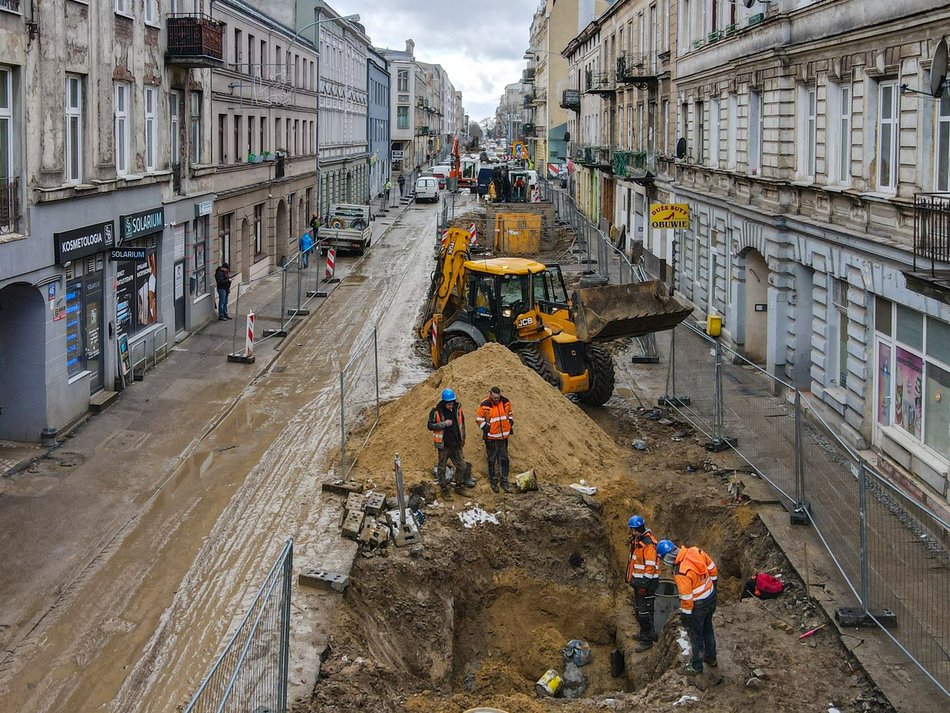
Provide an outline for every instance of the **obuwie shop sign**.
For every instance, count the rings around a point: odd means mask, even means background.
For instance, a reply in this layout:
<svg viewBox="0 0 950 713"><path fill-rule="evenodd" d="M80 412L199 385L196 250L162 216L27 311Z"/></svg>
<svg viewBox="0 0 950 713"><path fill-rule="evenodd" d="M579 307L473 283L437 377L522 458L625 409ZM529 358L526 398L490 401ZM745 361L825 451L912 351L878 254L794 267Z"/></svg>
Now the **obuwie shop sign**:
<svg viewBox="0 0 950 713"><path fill-rule="evenodd" d="M164 208L160 207L133 214L120 216L120 238L122 242L164 230Z"/></svg>

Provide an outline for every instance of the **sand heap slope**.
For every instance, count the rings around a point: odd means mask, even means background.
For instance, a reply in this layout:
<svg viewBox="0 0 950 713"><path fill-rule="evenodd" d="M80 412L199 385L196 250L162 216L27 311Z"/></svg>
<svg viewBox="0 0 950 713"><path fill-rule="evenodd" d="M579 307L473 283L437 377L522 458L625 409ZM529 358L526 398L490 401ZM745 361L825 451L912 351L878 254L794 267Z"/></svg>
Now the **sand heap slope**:
<svg viewBox="0 0 950 713"><path fill-rule="evenodd" d="M567 484L606 473L616 473L627 456L584 411L522 363L515 353L498 344L488 344L475 351L451 362L397 400L383 406L379 425L364 449L358 453L354 473L356 477L379 477L391 473L394 454L400 454L405 480L410 484L431 478L431 469L437 460L431 433L426 428L429 411L437 403L444 388L451 388L456 392L465 416L467 435L464 451L466 460L472 463L475 475L486 476L485 448L475 420L477 405L486 398L492 386L498 386L511 402L515 420L514 433L509 442L512 475L533 468L540 482Z"/></svg>

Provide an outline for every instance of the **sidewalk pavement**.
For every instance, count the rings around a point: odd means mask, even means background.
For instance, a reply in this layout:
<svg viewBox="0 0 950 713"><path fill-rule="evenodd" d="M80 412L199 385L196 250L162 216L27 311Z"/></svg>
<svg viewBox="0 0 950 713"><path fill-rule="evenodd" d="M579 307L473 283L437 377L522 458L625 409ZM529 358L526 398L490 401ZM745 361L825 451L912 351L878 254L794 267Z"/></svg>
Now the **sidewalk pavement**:
<svg viewBox="0 0 950 713"><path fill-rule="evenodd" d="M171 348L168 358L149 368L142 381L132 383L108 409L121 408L126 395L136 394L152 404L166 404L171 418L180 418L180 405L168 400L159 400L164 381L153 377L170 369L174 374L207 377L223 375L218 388L235 397L273 360L281 342L280 337L264 337L264 329L279 329L282 323L289 333L306 317L303 310L316 310L325 299L321 297L306 298L307 290L320 290L329 294L339 283L323 284L325 261L316 247L310 257L308 268L299 272L293 264L286 271L278 270L261 279L239 285L232 293L230 306L232 321L219 321L214 318ZM90 412L51 447L40 443L0 440L0 495L7 491L9 479L28 469L67 441L75 443L82 439L83 426L96 416ZM400 202L397 189L393 203L385 213L373 213L371 249L412 203L408 196ZM254 365L228 364L228 354L244 351L246 318L249 312L255 313ZM338 259L335 274L340 277L351 271L358 260ZM287 312L296 310L299 306L301 317L287 316ZM281 290L285 282L283 305ZM298 279L300 287L298 304Z"/></svg>

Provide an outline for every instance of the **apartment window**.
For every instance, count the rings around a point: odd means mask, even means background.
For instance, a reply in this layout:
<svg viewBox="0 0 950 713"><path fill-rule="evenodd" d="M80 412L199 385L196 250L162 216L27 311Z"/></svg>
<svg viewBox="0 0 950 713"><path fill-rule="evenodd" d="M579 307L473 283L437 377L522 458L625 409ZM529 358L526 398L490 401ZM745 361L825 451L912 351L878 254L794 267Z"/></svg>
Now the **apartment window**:
<svg viewBox="0 0 950 713"><path fill-rule="evenodd" d="M145 169L148 173L154 171L156 166L156 101L157 91L155 87L145 87L143 95L144 103L145 154Z"/></svg>
<svg viewBox="0 0 950 713"><path fill-rule="evenodd" d="M668 4L667 0L659 0L659 7L658 12L662 23L658 48L662 52L666 50L668 46L669 30L669 19Z"/></svg>
<svg viewBox="0 0 950 713"><path fill-rule="evenodd" d="M259 204L254 207L254 249L255 255L260 255L263 251L263 234L262 230L263 224L263 204Z"/></svg>
<svg viewBox="0 0 950 713"><path fill-rule="evenodd" d="M248 33L247 40L248 73L253 76L257 76L256 54L257 44L257 40L255 36Z"/></svg>
<svg viewBox="0 0 950 713"><path fill-rule="evenodd" d="M180 94L176 91L171 91L169 95L169 121L171 162L174 166L180 163L180 121L179 117L180 109Z"/></svg>
<svg viewBox="0 0 950 713"><path fill-rule="evenodd" d="M763 101L761 92L752 90L749 95L748 168L750 175L758 175L762 168L763 122Z"/></svg>
<svg viewBox="0 0 950 713"><path fill-rule="evenodd" d="M669 100L664 99L661 104L661 123L662 121L661 131L662 153L667 156L669 152L668 135L669 137Z"/></svg>
<svg viewBox="0 0 950 713"><path fill-rule="evenodd" d="M248 154L255 153L254 147L255 125L256 116L249 116L247 120L247 150Z"/></svg>
<svg viewBox="0 0 950 713"><path fill-rule="evenodd" d="M222 164L227 163L227 146L228 142L227 121L227 113L221 113L218 117L217 163Z"/></svg>
<svg viewBox="0 0 950 713"><path fill-rule="evenodd" d="M727 139L727 168L732 169L736 168L737 154L737 140L736 142L738 128L737 124L738 108L738 98L736 94L730 94L728 98Z"/></svg>
<svg viewBox="0 0 950 713"><path fill-rule="evenodd" d="M157 0L144 0L144 21L149 24L157 24L158 22Z"/></svg>
<svg viewBox="0 0 950 713"><path fill-rule="evenodd" d="M218 264L230 263L231 259L231 232L232 214L219 215L219 241Z"/></svg>
<svg viewBox="0 0 950 713"><path fill-rule="evenodd" d="M398 92L409 92L408 84L409 86L409 75L407 70L398 70Z"/></svg>
<svg viewBox="0 0 950 713"><path fill-rule="evenodd" d="M800 178L809 179L814 179L816 170L816 143L817 139L816 130L817 92L816 87L807 87L801 86L799 90L799 139L798 143L799 149L799 166L798 173Z"/></svg>
<svg viewBox="0 0 950 713"><path fill-rule="evenodd" d="M695 115L696 134L695 141L696 153L695 162L701 165L704 161L705 125L704 102L697 101L694 105Z"/></svg>
<svg viewBox="0 0 950 713"><path fill-rule="evenodd" d="M115 0L115 12L126 15L130 14L131 10L130 8L131 0Z"/></svg>
<svg viewBox="0 0 950 713"><path fill-rule="evenodd" d="M261 117L258 122L259 126L259 148L261 153L264 153L269 150L266 140L266 132L267 122L265 117Z"/></svg>
<svg viewBox="0 0 950 713"><path fill-rule="evenodd" d="M950 94L944 92L941 96L938 106L937 125L936 186L936 190L940 192L950 191Z"/></svg>
<svg viewBox="0 0 950 713"><path fill-rule="evenodd" d="M642 104L637 106L637 125L636 146L638 151L643 151L647 148L644 141L644 108Z"/></svg>
<svg viewBox="0 0 950 713"><path fill-rule="evenodd" d="M689 132L689 115L690 109L689 104L684 102L681 106L680 114L681 128L679 137L684 139L687 143L687 156L691 146Z"/></svg>
<svg viewBox="0 0 950 713"><path fill-rule="evenodd" d="M896 83L884 83L879 86L878 151L878 189L892 191L896 189L897 174L898 114L898 96Z"/></svg>
<svg viewBox="0 0 950 713"><path fill-rule="evenodd" d="M281 145L281 140L282 136L281 132L282 126L282 120L279 118L275 118L274 125L274 138L273 140L276 145L275 148L281 148L286 152L286 146Z"/></svg>
<svg viewBox="0 0 950 713"><path fill-rule="evenodd" d="M848 329L849 324L848 309L848 282L830 277L831 285L830 295L831 303L828 308L828 345L831 352L828 356L829 371L828 376L831 384L836 384L843 388L847 386Z"/></svg>
<svg viewBox="0 0 950 713"><path fill-rule="evenodd" d="M877 399L876 406L876 422L882 426L894 426L921 442L945 460L950 452L950 411L945 404L950 389L950 324L881 298L876 298L875 310Z"/></svg>
<svg viewBox="0 0 950 713"><path fill-rule="evenodd" d="M4 184L12 175L13 170L12 163L12 152L13 148L12 133L13 123L12 70L7 67L0 67L0 185Z"/></svg>
<svg viewBox="0 0 950 713"><path fill-rule="evenodd" d="M837 146L834 152L834 179L837 183L846 185L850 183L851 169L851 87L847 85L838 85L834 93L835 99L835 110L836 118L834 127L836 131L835 139ZM829 150L829 155L833 152Z"/></svg>
<svg viewBox="0 0 950 713"><path fill-rule="evenodd" d="M82 136L83 132L82 119L82 79L77 76L67 76L66 81L65 115L66 131L66 182L71 183L80 183L82 179Z"/></svg>
<svg viewBox="0 0 950 713"><path fill-rule="evenodd" d="M236 71L242 71L243 55L243 38L241 30L235 28L233 36L233 61Z"/></svg>
<svg viewBox="0 0 950 713"><path fill-rule="evenodd" d="M718 167L720 159L720 103L719 99L712 99L710 102L710 115L709 164L713 167Z"/></svg>
<svg viewBox="0 0 950 713"><path fill-rule="evenodd" d="M235 162L243 161L246 155L242 141L243 141L242 126L243 117L239 115L234 115L233 120L234 154Z"/></svg>
<svg viewBox="0 0 950 713"><path fill-rule="evenodd" d="M191 160L192 164L200 164L202 152L201 141L201 122L202 94L193 92L190 94L191 104L190 120L191 122Z"/></svg>

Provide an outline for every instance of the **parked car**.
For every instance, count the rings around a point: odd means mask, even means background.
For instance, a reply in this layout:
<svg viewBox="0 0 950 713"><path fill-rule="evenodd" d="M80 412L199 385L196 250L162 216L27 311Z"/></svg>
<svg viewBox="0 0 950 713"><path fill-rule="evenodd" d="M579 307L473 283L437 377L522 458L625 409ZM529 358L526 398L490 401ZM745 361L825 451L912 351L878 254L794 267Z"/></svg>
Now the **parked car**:
<svg viewBox="0 0 950 713"><path fill-rule="evenodd" d="M439 201L439 180L434 176L423 176L417 179L415 190L415 198L416 202L430 201L434 203Z"/></svg>
<svg viewBox="0 0 950 713"><path fill-rule="evenodd" d="M480 195L487 195L494 176L494 170L489 167L482 167L479 171L477 177L476 192Z"/></svg>

